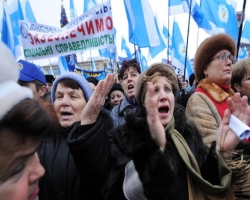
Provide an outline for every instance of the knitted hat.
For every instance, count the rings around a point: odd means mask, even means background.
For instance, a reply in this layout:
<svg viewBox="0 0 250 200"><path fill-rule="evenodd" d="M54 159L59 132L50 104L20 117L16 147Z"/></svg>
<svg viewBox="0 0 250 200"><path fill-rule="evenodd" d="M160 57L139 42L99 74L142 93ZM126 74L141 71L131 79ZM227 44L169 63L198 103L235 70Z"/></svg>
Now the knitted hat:
<svg viewBox="0 0 250 200"><path fill-rule="evenodd" d="M114 83L108 95L109 99L110 98L111 93L114 91L118 90L122 92L123 94L124 92L124 91L121 85L122 84L116 83Z"/></svg>
<svg viewBox="0 0 250 200"><path fill-rule="evenodd" d="M20 72L18 68L18 64L17 64L15 59L11 52L8 48L4 43L0 42L0 72L1 70L0 79L0 100L1 104L0 109L0 120L16 105L21 101L27 98L31 98L33 97L33 93L32 92L29 88L20 86L17 82L19 75Z"/></svg>
<svg viewBox="0 0 250 200"><path fill-rule="evenodd" d="M204 70L205 70L215 54L224 49L228 50L232 55L236 55L236 45L232 37L228 35L223 33L224 34L217 34L210 37L206 39L201 43L196 52L196 54L194 60L194 68L196 80L199 82L201 79L205 78Z"/></svg>
<svg viewBox="0 0 250 200"><path fill-rule="evenodd" d="M74 72L65 72L56 78L53 84L51 92L51 99L53 104L55 100L55 94L58 83L64 79L70 79L78 83L80 87L83 92L87 102L90 98L93 92L86 79L82 76Z"/></svg>
<svg viewBox="0 0 250 200"><path fill-rule="evenodd" d="M172 82L173 83L171 83L174 96L175 96L178 90L178 81L176 75L174 71L169 65L162 63L157 63L153 64L145 71L141 73L138 79L136 86L135 96L137 101L140 106L141 103L141 105L143 104L146 92L146 84L144 81L145 76L151 76L157 72L161 73L160 74L160 76L164 76L165 77Z"/></svg>
<svg viewBox="0 0 250 200"><path fill-rule="evenodd" d="M18 62L20 71L20 75L19 80L26 82L29 82L37 80L41 82L45 85L46 85L46 80L45 76L41 70L34 64L23 60L19 60Z"/></svg>

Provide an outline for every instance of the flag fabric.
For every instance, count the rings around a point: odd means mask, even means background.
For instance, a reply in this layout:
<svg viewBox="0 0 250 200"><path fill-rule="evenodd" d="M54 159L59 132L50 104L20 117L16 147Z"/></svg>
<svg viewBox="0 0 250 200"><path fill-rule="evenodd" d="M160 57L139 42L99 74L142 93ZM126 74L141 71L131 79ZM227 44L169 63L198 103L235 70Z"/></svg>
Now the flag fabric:
<svg viewBox="0 0 250 200"><path fill-rule="evenodd" d="M126 40L122 35L122 38L121 51L125 51L125 52L127 56L125 57L129 60L130 59L132 59L132 55L130 50L127 44Z"/></svg>
<svg viewBox="0 0 250 200"><path fill-rule="evenodd" d="M248 53L245 47L244 48L240 47L239 49L238 56L238 60L241 60L248 57Z"/></svg>
<svg viewBox="0 0 250 200"><path fill-rule="evenodd" d="M84 4L83 13L84 13L91 9L97 5L97 2L94 0L84 0Z"/></svg>
<svg viewBox="0 0 250 200"><path fill-rule="evenodd" d="M94 60L91 58L91 65L92 71L97 71L96 68Z"/></svg>
<svg viewBox="0 0 250 200"><path fill-rule="evenodd" d="M23 14L24 14L24 19L28 21L36 23L36 20L31 7L29 0L25 0L21 2Z"/></svg>
<svg viewBox="0 0 250 200"><path fill-rule="evenodd" d="M59 75L64 73L68 71L69 71L67 62L65 56L61 56L59 57L58 58L58 73Z"/></svg>
<svg viewBox="0 0 250 200"><path fill-rule="evenodd" d="M55 78L55 76L51 63L50 64L50 75L53 75Z"/></svg>
<svg viewBox="0 0 250 200"><path fill-rule="evenodd" d="M156 46L160 44L159 37L157 31L157 25L155 24L153 12L149 3L148 0L124 0L124 3L128 22L129 28L129 41L134 44L139 46L140 47L152 47Z"/></svg>
<svg viewBox="0 0 250 200"><path fill-rule="evenodd" d="M114 44L114 48L109 48L101 49L99 50L99 54L101 57L105 57L113 59L115 58L115 46ZM114 34L114 38L116 38L116 30L117 29L113 28Z"/></svg>
<svg viewBox="0 0 250 200"><path fill-rule="evenodd" d="M168 30L164 25L163 28L163 34L166 40L165 39L166 42L165 43L167 47L167 55L171 55L171 51L172 39Z"/></svg>
<svg viewBox="0 0 250 200"><path fill-rule="evenodd" d="M157 19L155 16L155 22L157 25L157 32L159 36L159 38L160 44L157 46L153 47L149 47L149 54L148 59L150 60L152 59L165 49L166 47L165 43L163 39L164 35L163 34L163 25L161 28L157 21Z"/></svg>
<svg viewBox="0 0 250 200"><path fill-rule="evenodd" d="M7 45L11 50L14 49L14 39L11 23L8 12L6 8L6 3L4 0L4 6L2 20L2 24L1 37L1 41ZM14 54L13 50L12 53Z"/></svg>
<svg viewBox="0 0 250 200"><path fill-rule="evenodd" d="M144 55L142 53L141 56L141 67L142 71L141 72L145 71L146 69L147 71L148 66L147 61Z"/></svg>
<svg viewBox="0 0 250 200"><path fill-rule="evenodd" d="M12 1L5 9L5 16L6 24L3 26L9 26L7 32L6 31L6 27L4 27L5 29L3 32L3 37L4 38L8 37L7 38L7 43L6 43L11 50L14 56L17 58L21 55L21 48L20 35L20 31L19 27L18 20L24 20L24 18L19 0L15 1ZM4 34L9 33L11 34L8 36L5 35Z"/></svg>
<svg viewBox="0 0 250 200"><path fill-rule="evenodd" d="M174 15L182 13L191 13L191 15L196 23L198 24L204 17L204 15L201 10L199 6L196 1L197 0L169 0L169 5L168 9L169 11L169 15ZM190 10L191 8L191 12Z"/></svg>
<svg viewBox="0 0 250 200"><path fill-rule="evenodd" d="M211 35L219 33L224 33L229 34L237 43L238 35L238 30L236 12L236 2L232 0L201 0L200 2L200 6L201 10L204 15L204 18L200 21L199 25L198 23L199 28L203 28L207 33Z"/></svg>
<svg viewBox="0 0 250 200"><path fill-rule="evenodd" d="M72 20L78 16L77 13L74 2L74 0L70 0L70 22Z"/></svg>
<svg viewBox="0 0 250 200"><path fill-rule="evenodd" d="M175 20L173 24L172 40L172 44L171 48L172 48L171 54L172 60L171 62L172 64L175 68L176 73L184 73L185 65L186 47L186 46L182 37L180 29L178 24ZM191 76L192 70L188 57L186 59L186 64L187 76L188 78L190 74Z"/></svg>
<svg viewBox="0 0 250 200"><path fill-rule="evenodd" d="M244 24L244 26L242 32L241 38L241 42L244 43L250 44L250 18L247 18Z"/></svg>

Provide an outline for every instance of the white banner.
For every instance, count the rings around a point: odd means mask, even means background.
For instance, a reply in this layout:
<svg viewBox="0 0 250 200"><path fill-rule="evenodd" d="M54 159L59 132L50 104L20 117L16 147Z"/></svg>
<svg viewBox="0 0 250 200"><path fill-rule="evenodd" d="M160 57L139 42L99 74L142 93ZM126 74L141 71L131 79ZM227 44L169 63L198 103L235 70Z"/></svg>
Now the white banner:
<svg viewBox="0 0 250 200"><path fill-rule="evenodd" d="M110 48L114 48L114 43L113 24L110 0L108 0L85 13L79 17L74 19L62 28L58 28L26 21L19 21L19 23L23 48L23 53L26 60L30 60L46 58L72 54L72 53L81 52L88 50L97 49Z"/></svg>

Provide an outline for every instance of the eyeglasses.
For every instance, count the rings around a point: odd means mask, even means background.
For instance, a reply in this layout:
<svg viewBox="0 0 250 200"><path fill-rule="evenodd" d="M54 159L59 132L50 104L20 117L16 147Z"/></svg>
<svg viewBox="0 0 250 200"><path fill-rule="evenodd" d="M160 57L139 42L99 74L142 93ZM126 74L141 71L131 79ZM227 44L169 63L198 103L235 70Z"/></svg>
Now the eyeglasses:
<svg viewBox="0 0 250 200"><path fill-rule="evenodd" d="M227 59L231 60L232 64L236 63L236 56L229 54L229 55L225 52L223 53L222 53L212 59L212 60L217 59L223 60L226 61Z"/></svg>

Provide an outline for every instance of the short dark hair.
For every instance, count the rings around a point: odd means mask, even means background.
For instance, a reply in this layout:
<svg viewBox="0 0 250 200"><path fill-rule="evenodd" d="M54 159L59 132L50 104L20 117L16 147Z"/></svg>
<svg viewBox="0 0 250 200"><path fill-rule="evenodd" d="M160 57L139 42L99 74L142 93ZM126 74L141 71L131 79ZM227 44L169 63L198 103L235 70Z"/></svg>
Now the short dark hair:
<svg viewBox="0 0 250 200"><path fill-rule="evenodd" d="M22 86L28 87L28 83L30 83L30 82L35 84L37 92L38 91L39 91L43 85L44 87L45 85L43 83L37 80L32 81L28 82L25 82L21 80L18 80L18 84Z"/></svg>
<svg viewBox="0 0 250 200"><path fill-rule="evenodd" d="M63 86L68 87L72 89L81 89L82 90L79 84L75 81L71 79L64 79L59 82L59 84L60 82Z"/></svg>
<svg viewBox="0 0 250 200"><path fill-rule="evenodd" d="M133 67L140 75L141 72L140 65L137 61L136 59L132 59L130 60L125 60L122 62L122 66L120 70L120 71L119 75L122 79L124 75L124 73L129 67Z"/></svg>

